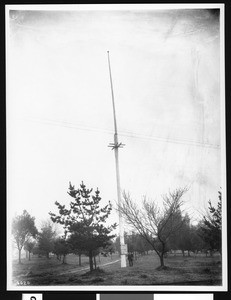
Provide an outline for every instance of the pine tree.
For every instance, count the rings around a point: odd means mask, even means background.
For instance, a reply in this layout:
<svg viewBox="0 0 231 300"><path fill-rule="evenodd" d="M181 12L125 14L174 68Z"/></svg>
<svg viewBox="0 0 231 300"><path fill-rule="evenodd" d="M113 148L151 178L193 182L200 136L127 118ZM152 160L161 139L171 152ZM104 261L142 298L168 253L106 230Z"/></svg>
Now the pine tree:
<svg viewBox="0 0 231 300"><path fill-rule="evenodd" d="M91 195L93 189L87 189L83 182L82 182L79 189L75 189L74 185L69 184L69 189L68 193L73 199L69 205L69 209L57 202L55 203L59 211L59 215L50 212L51 220L62 225L69 235L69 239L75 251L80 250L86 253L89 257L90 271L93 271L93 261L94 255L100 247L104 248L109 244L114 235L111 235L111 231L116 228L117 224L114 224L110 226L105 226L105 223L111 213L112 207L111 203L100 209L99 203L101 202L100 192L97 188L94 195Z"/></svg>
<svg viewBox="0 0 231 300"><path fill-rule="evenodd" d="M61 256L63 256L62 263L65 264L66 262L66 257L69 252L70 254L70 246L68 242L65 237L65 236L61 237L60 237L54 240L54 244L53 251L56 255L58 259L61 259Z"/></svg>
<svg viewBox="0 0 231 300"><path fill-rule="evenodd" d="M202 233L201 236L205 242L209 244L210 248L211 251L218 250L221 254L221 248L222 220L222 206L221 202L222 198L222 195L220 191L218 191L218 201L217 208L213 207L210 200L208 201L209 205L208 210L209 208L209 212L208 216L203 216L203 219L201 229Z"/></svg>

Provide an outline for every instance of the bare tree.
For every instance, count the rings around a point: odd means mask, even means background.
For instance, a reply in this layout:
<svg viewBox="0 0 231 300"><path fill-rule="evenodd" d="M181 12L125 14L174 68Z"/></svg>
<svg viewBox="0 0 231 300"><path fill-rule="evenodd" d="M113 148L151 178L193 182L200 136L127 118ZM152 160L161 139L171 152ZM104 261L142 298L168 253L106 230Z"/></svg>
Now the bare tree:
<svg viewBox="0 0 231 300"><path fill-rule="evenodd" d="M146 196L142 202L142 208L140 209L134 201L130 197L129 193L123 192L123 198L120 204L117 204L117 208L121 213L125 219L128 224L134 227L141 236L151 245L153 249L157 254L160 260L161 267L164 267L164 255L167 251L167 245L170 237L179 230L181 226L183 221L180 209L183 203L182 198L183 194L189 189L185 188L180 188L166 194L162 196L163 200L163 209L158 205L156 201L147 201Z"/></svg>

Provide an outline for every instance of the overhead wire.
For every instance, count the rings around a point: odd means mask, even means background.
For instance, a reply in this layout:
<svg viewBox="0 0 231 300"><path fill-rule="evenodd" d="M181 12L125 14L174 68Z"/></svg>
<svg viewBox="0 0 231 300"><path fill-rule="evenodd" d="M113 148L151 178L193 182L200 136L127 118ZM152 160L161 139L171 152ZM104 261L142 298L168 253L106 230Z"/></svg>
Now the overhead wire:
<svg viewBox="0 0 231 300"><path fill-rule="evenodd" d="M127 131L119 131L119 136L126 136L124 137L143 139L152 140L162 142L172 143L179 144L188 145L207 148L220 149L220 145L218 145L202 142L185 139L180 139L159 137L150 135L139 134ZM113 130L104 129L95 127L91 127L64 121L59 121L48 119L38 119L26 118L25 120L29 121L42 123L50 125L63 127L89 131L102 132L109 134L113 134Z"/></svg>

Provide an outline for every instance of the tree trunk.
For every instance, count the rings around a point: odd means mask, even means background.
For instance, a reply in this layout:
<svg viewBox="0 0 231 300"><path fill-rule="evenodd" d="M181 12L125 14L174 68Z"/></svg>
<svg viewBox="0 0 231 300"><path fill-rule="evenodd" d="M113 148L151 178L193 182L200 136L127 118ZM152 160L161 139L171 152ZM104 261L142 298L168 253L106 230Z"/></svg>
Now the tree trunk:
<svg viewBox="0 0 231 300"><path fill-rule="evenodd" d="M79 256L79 266L81 266L81 254L77 255Z"/></svg>
<svg viewBox="0 0 231 300"><path fill-rule="evenodd" d="M161 267L164 267L164 257L163 252L160 256L160 259Z"/></svg>
<svg viewBox="0 0 231 300"><path fill-rule="evenodd" d="M62 264L66 264L66 255L67 254L63 255L63 259Z"/></svg>
<svg viewBox="0 0 231 300"><path fill-rule="evenodd" d="M21 264L21 249L19 249L19 264Z"/></svg>
<svg viewBox="0 0 231 300"><path fill-rule="evenodd" d="M184 250L182 250L183 258L185 255Z"/></svg>
<svg viewBox="0 0 231 300"><path fill-rule="evenodd" d="M47 252L46 255L47 259L49 259L49 252Z"/></svg>
<svg viewBox="0 0 231 300"><path fill-rule="evenodd" d="M92 251L89 251L89 263L91 273L93 270L93 262L92 255Z"/></svg>
<svg viewBox="0 0 231 300"><path fill-rule="evenodd" d="M96 270L96 256L94 256L94 264Z"/></svg>
<svg viewBox="0 0 231 300"><path fill-rule="evenodd" d="M164 267L164 258L165 248L165 244L166 243L162 242L162 251L160 257L161 267Z"/></svg>
<svg viewBox="0 0 231 300"><path fill-rule="evenodd" d="M222 261L222 252L220 248L219 253Z"/></svg>
<svg viewBox="0 0 231 300"><path fill-rule="evenodd" d="M29 253L29 262L31 259L30 254L30 250Z"/></svg>

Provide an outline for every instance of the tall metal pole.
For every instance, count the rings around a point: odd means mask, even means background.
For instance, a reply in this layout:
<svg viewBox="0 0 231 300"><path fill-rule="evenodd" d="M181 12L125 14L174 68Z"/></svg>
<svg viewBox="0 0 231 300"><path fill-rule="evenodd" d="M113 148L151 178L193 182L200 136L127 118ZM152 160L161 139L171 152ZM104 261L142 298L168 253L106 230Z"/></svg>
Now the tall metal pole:
<svg viewBox="0 0 231 300"><path fill-rule="evenodd" d="M116 118L115 105L113 88L111 71L110 62L109 51L107 51L108 55L108 60L110 79L111 86L112 100L113 109L114 123L114 127L115 131L114 136L114 144L112 143L108 146L113 148L114 149L115 155L116 172L117 186L117 191L118 203L120 206L121 202L121 192L120 183L119 162L119 153L118 149L122 147L123 147L124 144L120 143L118 143L118 138L117 127ZM126 256L124 252L124 248L125 244L124 241L124 237L123 220L121 212L119 210L119 228L120 240L121 260L121 268L126 266Z"/></svg>

